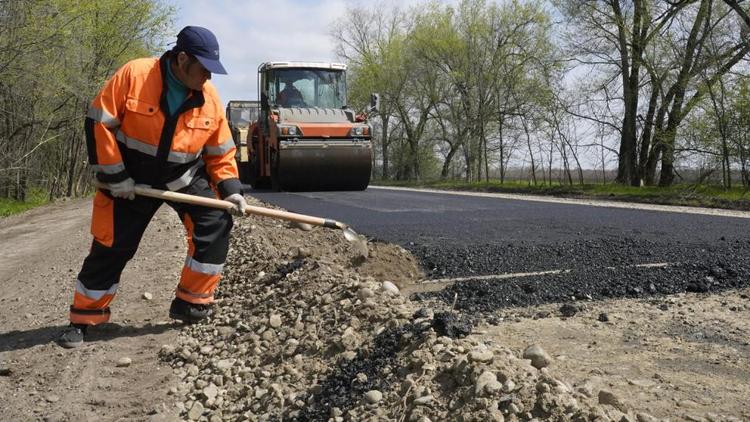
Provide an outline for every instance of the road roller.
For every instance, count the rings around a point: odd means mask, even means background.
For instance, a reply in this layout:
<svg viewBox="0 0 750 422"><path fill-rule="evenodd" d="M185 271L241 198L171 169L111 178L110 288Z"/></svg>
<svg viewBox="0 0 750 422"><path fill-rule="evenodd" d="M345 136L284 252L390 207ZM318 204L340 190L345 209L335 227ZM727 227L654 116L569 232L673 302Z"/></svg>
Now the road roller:
<svg viewBox="0 0 750 422"><path fill-rule="evenodd" d="M249 178L246 173L248 169L248 165L240 165L249 161L249 151L247 143L248 133L251 124L255 123L258 119L259 109L259 105L258 101L237 100L229 100L226 109L226 116L236 147L236 154L235 158L238 164L239 174L241 180L245 181Z"/></svg>
<svg viewBox="0 0 750 422"><path fill-rule="evenodd" d="M258 67L259 112L257 121L250 124L246 141L247 155L238 150L238 162L244 182L255 188L292 191L347 190L365 190L369 184L373 159L372 128L366 119L366 113L357 113L347 104L346 65L339 63L291 62L265 62ZM373 94L368 113L378 109L377 94Z"/></svg>

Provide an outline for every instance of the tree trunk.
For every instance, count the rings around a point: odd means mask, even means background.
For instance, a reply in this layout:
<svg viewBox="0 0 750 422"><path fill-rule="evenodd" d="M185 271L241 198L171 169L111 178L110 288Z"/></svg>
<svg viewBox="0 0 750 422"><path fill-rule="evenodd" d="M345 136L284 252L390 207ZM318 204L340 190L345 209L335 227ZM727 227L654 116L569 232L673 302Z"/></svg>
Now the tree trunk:
<svg viewBox="0 0 750 422"><path fill-rule="evenodd" d="M537 185L536 174L536 169L533 151L532 145L531 145L529 129L525 119L521 118L526 136L528 151L529 151L531 168L531 172L533 184L535 186Z"/></svg>
<svg viewBox="0 0 750 422"><path fill-rule="evenodd" d="M459 149L453 145L455 144L450 144L450 149L444 161L441 172L441 179L447 179L449 174L450 167L453 158L455 154Z"/></svg>
<svg viewBox="0 0 750 422"><path fill-rule="evenodd" d="M499 152L500 154L500 169L499 167L500 175L500 184L504 183L505 179L505 173L506 169L505 160L505 145L503 135L503 129L504 119L502 114L499 114L498 123Z"/></svg>
<svg viewBox="0 0 750 422"><path fill-rule="evenodd" d="M641 144L638 163L638 174L639 184L642 183L649 185L645 180L648 179L647 172L647 165L651 149L653 145L652 140L654 124L659 95L661 91L661 83L652 73L651 82L651 94L643 131L641 137Z"/></svg>
<svg viewBox="0 0 750 422"><path fill-rule="evenodd" d="M471 160L471 155L469 149L468 142L462 143L466 170L466 181L471 183L472 179L472 166L473 164Z"/></svg>
<svg viewBox="0 0 750 422"><path fill-rule="evenodd" d="M382 163L383 161L382 176L383 180L387 180L390 178L389 169L389 162L388 149L390 141L389 136L389 115L385 114L381 115L382 127L381 143L382 151Z"/></svg>
<svg viewBox="0 0 750 422"><path fill-rule="evenodd" d="M666 132L664 134L664 138L662 158L662 165L659 183L659 186L665 187L672 185L674 178L674 151L677 128L681 122L683 117L683 112L682 107L691 70L698 45L698 37L702 26L708 15L708 8L711 2L710 0L702 0L700 7L690 32L686 45L686 53L676 82L674 86L675 90L674 100L669 115Z"/></svg>
<svg viewBox="0 0 750 422"><path fill-rule="evenodd" d="M623 86L624 118L622 122L621 141L618 156L618 172L616 180L620 184L640 185L637 170L636 143L637 142L636 119L638 110L640 66L642 57L642 30L643 5L641 0L634 1L634 13L631 34L631 49L629 54L627 31L625 27L625 19L620 8L619 0L611 0L611 5L614 13L619 22L618 27L618 38L620 57L620 68L622 76Z"/></svg>

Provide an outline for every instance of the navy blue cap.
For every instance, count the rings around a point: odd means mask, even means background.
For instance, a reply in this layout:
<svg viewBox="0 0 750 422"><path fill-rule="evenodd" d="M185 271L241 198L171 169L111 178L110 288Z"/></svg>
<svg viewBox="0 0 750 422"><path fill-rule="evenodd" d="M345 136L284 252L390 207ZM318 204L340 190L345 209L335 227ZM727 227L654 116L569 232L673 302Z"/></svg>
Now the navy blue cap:
<svg viewBox="0 0 750 422"><path fill-rule="evenodd" d="M211 73L223 74L227 74L227 72L219 60L219 46L215 36L211 31L205 28L196 26L186 26L177 34L177 41L174 49L180 51L184 51L196 57L201 64Z"/></svg>

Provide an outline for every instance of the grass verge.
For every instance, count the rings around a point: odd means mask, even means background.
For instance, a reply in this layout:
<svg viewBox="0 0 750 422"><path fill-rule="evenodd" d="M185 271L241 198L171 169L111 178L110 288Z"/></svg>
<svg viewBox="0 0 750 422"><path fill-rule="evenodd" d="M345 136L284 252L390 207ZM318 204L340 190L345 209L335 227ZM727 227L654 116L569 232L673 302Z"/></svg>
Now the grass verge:
<svg viewBox="0 0 750 422"><path fill-rule="evenodd" d="M33 208L46 204L48 201L48 197L47 192L35 189L29 193L26 201L19 201L11 199L0 198L0 218L20 213Z"/></svg>
<svg viewBox="0 0 750 422"><path fill-rule="evenodd" d="M481 182L447 181L422 181L418 182L388 181L377 180L371 183L384 186L415 187L450 190L546 195L559 197L615 200L656 204L689 206L743 210L750 211L750 192L741 187L726 189L717 186L688 184L676 185L668 187L634 187L615 184L598 184L566 185L558 184L532 185L526 182L513 181L502 183L498 181Z"/></svg>

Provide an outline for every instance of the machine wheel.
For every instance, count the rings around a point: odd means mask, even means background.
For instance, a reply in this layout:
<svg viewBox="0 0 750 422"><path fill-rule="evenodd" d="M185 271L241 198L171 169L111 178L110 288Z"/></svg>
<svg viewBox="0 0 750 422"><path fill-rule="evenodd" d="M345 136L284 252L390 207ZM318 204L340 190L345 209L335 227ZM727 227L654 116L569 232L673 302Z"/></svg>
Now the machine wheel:
<svg viewBox="0 0 750 422"><path fill-rule="evenodd" d="M256 189L269 189L271 186L270 178L268 177L259 177L256 182L256 184L252 186Z"/></svg>
<svg viewBox="0 0 750 422"><path fill-rule="evenodd" d="M260 176L261 172L260 164L258 159L259 143L257 132L253 132L251 140L251 147L250 151L251 157L246 165L247 169L250 174L249 178L251 181L250 183L254 189L268 189L270 186L270 182L268 177Z"/></svg>
<svg viewBox="0 0 750 422"><path fill-rule="evenodd" d="M250 185L256 187L258 179L257 159L254 155L253 158L247 162L244 166L244 170L247 175L246 178L248 182L242 181Z"/></svg>
<svg viewBox="0 0 750 422"><path fill-rule="evenodd" d="M272 150L271 155L271 178L270 176L271 189L274 191L281 191L282 189L279 176L279 155L277 151Z"/></svg>
<svg viewBox="0 0 750 422"><path fill-rule="evenodd" d="M242 162L237 159L236 160L236 164L238 169L240 181L244 184L252 184L251 179L251 173L248 171L247 164Z"/></svg>
<svg viewBox="0 0 750 422"><path fill-rule="evenodd" d="M263 177L259 175L260 173L258 161L256 156L249 162L248 162L247 166L252 176L251 175L252 182L250 183L254 189L267 189L271 187L271 183L268 177Z"/></svg>

